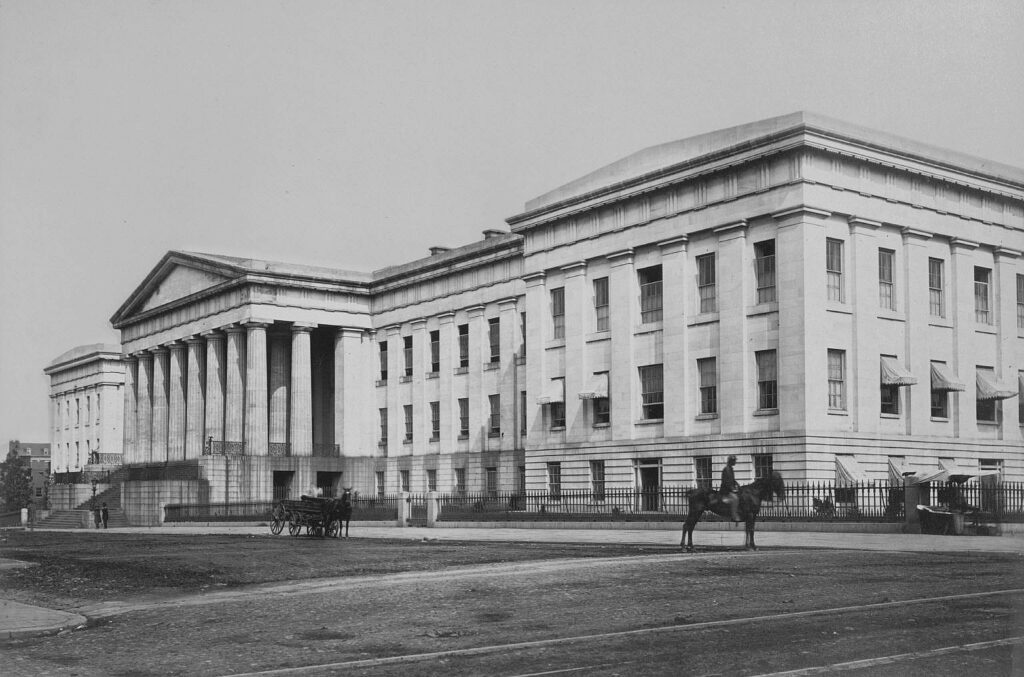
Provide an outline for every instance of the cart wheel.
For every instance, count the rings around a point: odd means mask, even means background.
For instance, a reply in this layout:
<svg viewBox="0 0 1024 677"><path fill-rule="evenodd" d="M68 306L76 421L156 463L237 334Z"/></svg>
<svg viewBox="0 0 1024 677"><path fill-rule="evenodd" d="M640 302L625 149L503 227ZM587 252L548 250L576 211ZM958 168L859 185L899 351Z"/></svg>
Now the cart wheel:
<svg viewBox="0 0 1024 677"><path fill-rule="evenodd" d="M301 525L294 523L289 522L288 529L289 535L293 536L298 536L301 531Z"/></svg>
<svg viewBox="0 0 1024 677"><path fill-rule="evenodd" d="M286 520L286 516L282 507L276 505L273 511L270 526L270 530L273 535L277 535L281 533L284 527Z"/></svg>
<svg viewBox="0 0 1024 677"><path fill-rule="evenodd" d="M333 520L328 523L326 534L329 537L333 538L337 538L340 536L341 528L341 524L339 520Z"/></svg>

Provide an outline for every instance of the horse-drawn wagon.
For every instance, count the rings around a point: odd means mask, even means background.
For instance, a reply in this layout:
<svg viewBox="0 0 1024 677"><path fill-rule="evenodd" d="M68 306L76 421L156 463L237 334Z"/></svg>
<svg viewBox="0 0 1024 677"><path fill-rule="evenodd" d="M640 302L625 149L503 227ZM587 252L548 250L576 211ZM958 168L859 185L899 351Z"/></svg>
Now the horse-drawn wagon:
<svg viewBox="0 0 1024 677"><path fill-rule="evenodd" d="M337 538L342 535L343 522L345 529L345 537L352 510L348 491L340 499L303 496L299 500L283 499L276 503L271 513L270 530L275 535L280 534L286 526L291 536L297 536L304 532L308 535Z"/></svg>

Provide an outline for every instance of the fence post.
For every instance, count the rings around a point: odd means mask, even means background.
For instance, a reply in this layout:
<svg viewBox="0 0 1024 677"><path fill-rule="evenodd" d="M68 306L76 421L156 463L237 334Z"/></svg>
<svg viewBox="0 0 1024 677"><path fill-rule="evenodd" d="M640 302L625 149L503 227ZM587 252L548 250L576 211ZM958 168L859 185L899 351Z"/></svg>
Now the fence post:
<svg viewBox="0 0 1024 677"><path fill-rule="evenodd" d="M434 527L439 515L439 493L435 491L428 493L426 506L427 510L427 518L426 527Z"/></svg>
<svg viewBox="0 0 1024 677"><path fill-rule="evenodd" d="M920 498L920 489L918 484L905 480L904 484L905 498L905 531L911 533L920 533L920 526L917 508Z"/></svg>
<svg viewBox="0 0 1024 677"><path fill-rule="evenodd" d="M397 514L396 527L406 527L408 523L407 521L410 516L411 510L411 501L409 493L405 492L400 492L397 508Z"/></svg>

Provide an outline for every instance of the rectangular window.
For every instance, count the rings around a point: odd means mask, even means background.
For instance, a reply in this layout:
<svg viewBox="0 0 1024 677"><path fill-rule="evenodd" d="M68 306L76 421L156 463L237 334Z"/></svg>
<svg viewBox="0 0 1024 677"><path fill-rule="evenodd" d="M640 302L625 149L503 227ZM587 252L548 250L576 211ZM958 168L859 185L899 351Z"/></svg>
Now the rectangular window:
<svg viewBox="0 0 1024 677"><path fill-rule="evenodd" d="M77 427L80 423L80 399L76 397L75 401L76 407L75 420L75 424Z"/></svg>
<svg viewBox="0 0 1024 677"><path fill-rule="evenodd" d="M86 425L90 425L89 424L92 418L91 413L92 408L91 401L91 396L87 395L86 400Z"/></svg>
<svg viewBox="0 0 1024 677"><path fill-rule="evenodd" d="M662 311L663 304L662 289L662 265L657 265L637 270L640 290L641 323L647 324L661 321L663 316Z"/></svg>
<svg viewBox="0 0 1024 677"><path fill-rule="evenodd" d="M753 457L755 479L768 478L773 471L773 456L770 454L755 454Z"/></svg>
<svg viewBox="0 0 1024 677"><path fill-rule="evenodd" d="M983 324L991 324L991 269L980 267L974 267L975 316L976 322Z"/></svg>
<svg viewBox="0 0 1024 677"><path fill-rule="evenodd" d="M828 349L827 353L828 389L828 408L834 410L846 410L845 387L845 350Z"/></svg>
<svg viewBox="0 0 1024 677"><path fill-rule="evenodd" d="M462 439L468 437L469 433L469 402L468 398L459 398L458 400L460 423L459 435Z"/></svg>
<svg viewBox="0 0 1024 677"><path fill-rule="evenodd" d="M843 241L829 238L826 242L826 257L827 291L828 300L839 302L844 302L844 290L843 273L844 245Z"/></svg>
<svg viewBox="0 0 1024 677"><path fill-rule="evenodd" d="M606 331L610 330L609 317L608 277L602 277L593 280L595 317L595 331Z"/></svg>
<svg viewBox="0 0 1024 677"><path fill-rule="evenodd" d="M501 435L500 424L500 395L493 394L488 396L490 410L489 423L489 435L495 437Z"/></svg>
<svg viewBox="0 0 1024 677"><path fill-rule="evenodd" d="M976 420L979 422L994 423L998 423L998 415L1000 407L997 407L998 399L983 399L977 396L976 403ZM989 381L995 381L995 368L978 366L977 369L978 374L986 376Z"/></svg>
<svg viewBox="0 0 1024 677"><path fill-rule="evenodd" d="M755 351L755 358L757 371L758 399L758 410L773 410L778 408L777 395L777 362L775 350Z"/></svg>
<svg viewBox="0 0 1024 677"><path fill-rule="evenodd" d="M383 497L385 494L385 471L375 471L376 488L376 492L379 497Z"/></svg>
<svg viewBox="0 0 1024 677"><path fill-rule="evenodd" d="M401 491L404 492L410 492L410 470L400 470L399 475Z"/></svg>
<svg viewBox="0 0 1024 677"><path fill-rule="evenodd" d="M1016 309L1017 327L1020 329L1024 328L1024 274L1016 274Z"/></svg>
<svg viewBox="0 0 1024 677"><path fill-rule="evenodd" d="M547 466L548 484L549 498L554 501L560 500L561 496L561 466L560 462L548 462Z"/></svg>
<svg viewBox="0 0 1024 677"><path fill-rule="evenodd" d="M564 429L566 424L564 396L563 401L557 402L553 402L549 405L549 409L551 417L551 429ZM564 378L556 378L552 380L554 390L564 393Z"/></svg>
<svg viewBox="0 0 1024 677"><path fill-rule="evenodd" d="M593 399L593 425L606 425L610 423L610 397L597 397ZM595 372L595 377L602 377L606 383L610 385L608 372Z"/></svg>
<svg viewBox="0 0 1024 677"><path fill-rule="evenodd" d="M485 488L489 498L497 498L498 486L498 467L487 467L485 470Z"/></svg>
<svg viewBox="0 0 1024 677"><path fill-rule="evenodd" d="M488 320L488 329L490 352L490 363L499 363L501 358L500 355L500 318L493 318Z"/></svg>
<svg viewBox="0 0 1024 677"><path fill-rule="evenodd" d="M468 367L469 361L469 328L468 324L458 325L459 364L460 369Z"/></svg>
<svg viewBox="0 0 1024 677"><path fill-rule="evenodd" d="M380 434L379 443L386 445L388 440L388 408L379 408L379 416Z"/></svg>
<svg viewBox="0 0 1024 677"><path fill-rule="evenodd" d="M605 462L602 460L592 460L590 463L591 485L593 494L593 500L599 502L605 501Z"/></svg>
<svg viewBox="0 0 1024 677"><path fill-rule="evenodd" d="M403 337L404 349L404 370L405 376L412 376L413 372L413 337L409 336Z"/></svg>
<svg viewBox="0 0 1024 677"><path fill-rule="evenodd" d="M884 249L878 249L878 258L879 296L879 304L881 308L892 310L896 310L894 287L894 267L895 251Z"/></svg>
<svg viewBox="0 0 1024 677"><path fill-rule="evenodd" d="M698 277L698 288L700 303L700 313L717 312L716 266L715 254L711 253L696 257Z"/></svg>
<svg viewBox="0 0 1024 677"><path fill-rule="evenodd" d="M522 360L525 360L526 356L526 312L520 312L520 329L521 333L520 337L520 341L519 355Z"/></svg>
<svg viewBox="0 0 1024 677"><path fill-rule="evenodd" d="M699 378L700 414L705 415L717 413L717 361L715 357L697 359L697 366Z"/></svg>
<svg viewBox="0 0 1024 677"><path fill-rule="evenodd" d="M929 258L929 315L936 317L945 317L944 280L944 261L940 259Z"/></svg>
<svg viewBox="0 0 1024 677"><path fill-rule="evenodd" d="M524 436L527 434L527 395L526 391L520 391L520 434Z"/></svg>
<svg viewBox="0 0 1024 677"><path fill-rule="evenodd" d="M440 401L430 401L431 423L431 440L435 441L439 439L440 431Z"/></svg>
<svg viewBox="0 0 1024 677"><path fill-rule="evenodd" d="M411 442L413 439L413 409L412 405L404 405L405 433L405 442Z"/></svg>
<svg viewBox="0 0 1024 677"><path fill-rule="evenodd" d="M948 419L948 391L945 389L936 389L934 386L934 379L932 379L933 383L930 392L930 416L934 419ZM946 363L938 362L932 362L932 366L938 364L943 365Z"/></svg>
<svg viewBox="0 0 1024 677"><path fill-rule="evenodd" d="M755 273L757 289L757 304L776 301L775 239L754 243Z"/></svg>
<svg viewBox="0 0 1024 677"><path fill-rule="evenodd" d="M663 366L659 364L638 367L641 389L642 419L646 420L663 419Z"/></svg>
<svg viewBox="0 0 1024 677"><path fill-rule="evenodd" d="M426 469L427 488L428 492L437 492L437 473L436 469Z"/></svg>
<svg viewBox="0 0 1024 677"><path fill-rule="evenodd" d="M565 333L565 311L564 288L551 289L550 295L553 332L552 339L564 339Z"/></svg>
<svg viewBox="0 0 1024 677"><path fill-rule="evenodd" d="M1020 426L1024 427L1024 369L1018 373L1018 421Z"/></svg>
<svg viewBox="0 0 1024 677"><path fill-rule="evenodd" d="M880 383L880 410L882 414L897 415L900 413L900 386L897 384L892 384ZM895 356L882 355L881 358L883 362L888 358L895 359Z"/></svg>
<svg viewBox="0 0 1024 677"><path fill-rule="evenodd" d="M440 371L440 346L439 331L435 330L430 332L430 345L431 367L431 372L436 373Z"/></svg>
<svg viewBox="0 0 1024 677"><path fill-rule="evenodd" d="M695 472L696 484L698 488L712 488L713 477L712 456L699 456L695 458Z"/></svg>
<svg viewBox="0 0 1024 677"><path fill-rule="evenodd" d="M387 341L383 341L379 343L379 380L383 381L387 381L388 377L388 352Z"/></svg>
<svg viewBox="0 0 1024 677"><path fill-rule="evenodd" d="M466 479L466 473L465 468L454 468L455 480L455 490L458 495L463 495L467 492Z"/></svg>

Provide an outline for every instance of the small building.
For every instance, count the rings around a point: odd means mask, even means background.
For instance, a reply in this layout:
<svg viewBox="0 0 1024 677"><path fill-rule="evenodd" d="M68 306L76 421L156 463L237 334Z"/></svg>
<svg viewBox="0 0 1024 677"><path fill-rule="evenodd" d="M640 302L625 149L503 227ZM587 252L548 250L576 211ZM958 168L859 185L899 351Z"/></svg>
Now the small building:
<svg viewBox="0 0 1024 677"><path fill-rule="evenodd" d="M9 445L9 451L14 451L18 457L27 459L31 472L31 492L33 505L40 509L45 509L48 497L51 467L51 445L47 443L11 441Z"/></svg>

